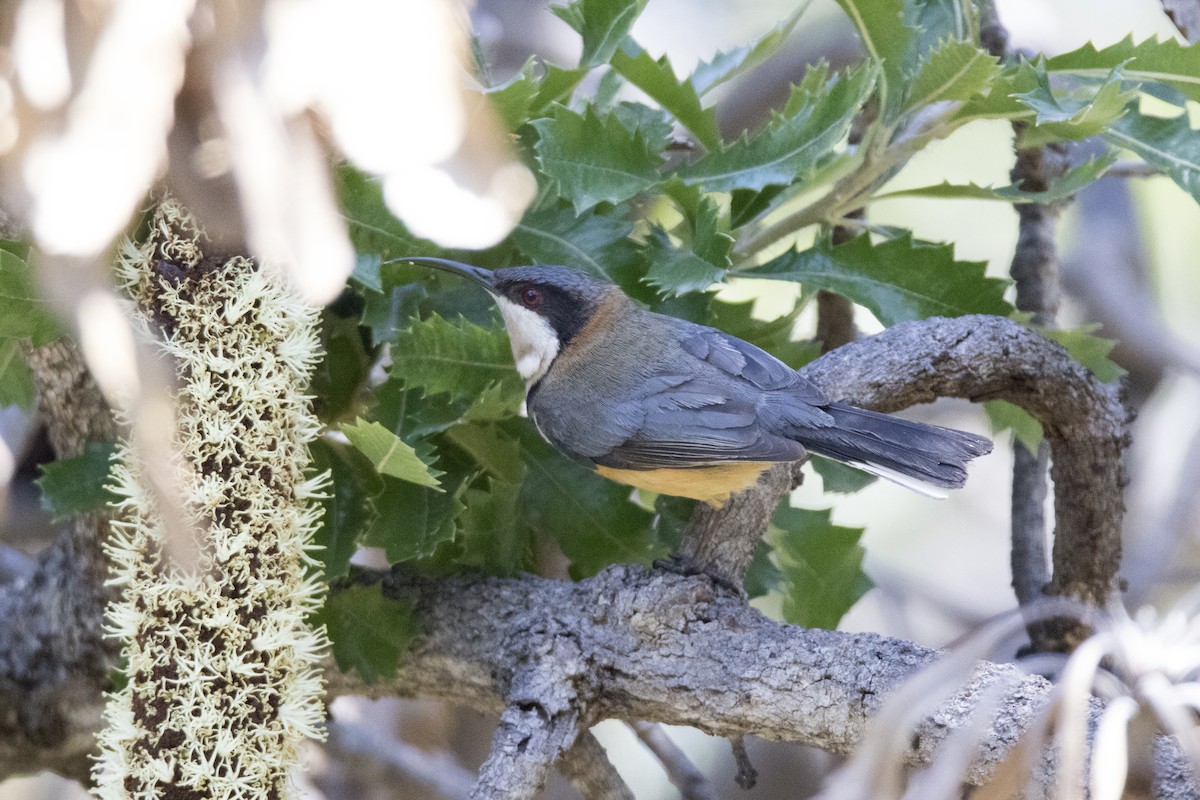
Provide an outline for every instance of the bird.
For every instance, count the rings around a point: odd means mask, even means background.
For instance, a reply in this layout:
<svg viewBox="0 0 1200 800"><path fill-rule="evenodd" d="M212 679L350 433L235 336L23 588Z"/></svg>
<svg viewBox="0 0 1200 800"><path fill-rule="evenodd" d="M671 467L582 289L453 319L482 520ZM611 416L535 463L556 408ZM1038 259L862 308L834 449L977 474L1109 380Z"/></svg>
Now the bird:
<svg viewBox="0 0 1200 800"><path fill-rule="evenodd" d="M526 384L525 410L542 437L563 454L614 481L661 494L694 499L719 509L735 494L756 484L763 473L776 463L797 461L812 453L845 463L936 498L965 484L967 462L992 450L990 439L958 430L920 423L830 400L813 382L762 349L718 329L650 311L637 304L615 284L567 266L540 265L487 269L441 258L407 257L398 259L452 273L483 286L498 305L509 336L516 369Z"/></svg>

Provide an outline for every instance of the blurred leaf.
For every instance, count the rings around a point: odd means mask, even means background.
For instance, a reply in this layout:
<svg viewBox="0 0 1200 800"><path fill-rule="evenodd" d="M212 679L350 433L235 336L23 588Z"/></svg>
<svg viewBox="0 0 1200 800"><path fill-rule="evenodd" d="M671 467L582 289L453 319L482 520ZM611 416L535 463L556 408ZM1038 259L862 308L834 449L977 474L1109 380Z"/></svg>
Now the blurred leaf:
<svg viewBox="0 0 1200 800"><path fill-rule="evenodd" d="M953 246L914 241L908 232L902 237L873 245L868 235L858 236L843 244L834 246L824 237L808 250L789 252L757 268L743 272L744 276L796 281L811 289L824 289L840 294L870 310L884 326L891 326L898 322L936 316L953 317L976 313L1006 316L1014 310L1003 297L1007 281L985 277L983 262L963 262L954 260Z"/></svg>
<svg viewBox="0 0 1200 800"><path fill-rule="evenodd" d="M330 472L330 483L321 502L324 511L321 524L316 533L315 542L322 548L317 554L324 566L324 577L327 582L347 575L350 559L357 550L360 539L373 519L374 509L369 497L382 490L382 481L368 460L355 449L326 439L321 439L309 445L314 469L318 472Z"/></svg>
<svg viewBox="0 0 1200 800"><path fill-rule="evenodd" d="M751 562L744 576L743 585L749 600L772 593L783 591L785 584L783 573L772 559L771 555L774 549L766 540L760 540L756 545Z"/></svg>
<svg viewBox="0 0 1200 800"><path fill-rule="evenodd" d="M552 6L551 10L579 33L584 41L579 66L591 68L607 64L627 35L646 4L646 0L577 0L567 7Z"/></svg>
<svg viewBox="0 0 1200 800"><path fill-rule="evenodd" d="M628 237L633 228L631 223L617 216L589 212L577 217L569 207L552 206L529 210L512 234L512 240L531 263L566 265L624 285L635 278L629 274L629 267L641 260L637 245Z"/></svg>
<svg viewBox="0 0 1200 800"><path fill-rule="evenodd" d="M532 547L529 527L518 510L520 485L488 478L486 490L472 489L467 491L464 498L466 509L461 518L461 539L462 553L460 563L477 567L489 573L508 576L520 572Z"/></svg>
<svg viewBox="0 0 1200 800"><path fill-rule="evenodd" d="M371 359L364 346L356 320L338 315L328 307L323 310L320 334L323 355L313 371L309 390L314 397L314 408L319 418L327 424L335 422L353 411L360 400L359 395L368 375Z"/></svg>
<svg viewBox="0 0 1200 800"><path fill-rule="evenodd" d="M703 108L698 94L690 79L679 80L666 55L656 60L631 39L627 38L612 56L612 66L632 84L641 90L665 109L707 149L716 150L721 146L714 108Z"/></svg>
<svg viewBox="0 0 1200 800"><path fill-rule="evenodd" d="M902 84L902 72L913 31L904 22L904 0L837 0L857 29L865 50L871 59L882 62L881 91L888 96L884 105L889 107L900 99L898 87Z"/></svg>
<svg viewBox="0 0 1200 800"><path fill-rule="evenodd" d="M908 196L948 199L965 199L996 200L1015 203L1051 203L1060 201L1072 196L1081 189L1099 179L1117 161L1117 153L1111 150L1071 169L1050 183L1045 191L1035 192L1024 191L1014 185L998 187L982 187L973 183L956 185L945 182L941 184L891 192L875 196L874 200Z"/></svg>
<svg viewBox="0 0 1200 800"><path fill-rule="evenodd" d="M571 561L570 574L575 579L588 577L611 563L647 563L662 553L655 549L651 533L652 514L629 501L631 488L612 482L558 454L542 441L530 434L522 442L528 473L521 492L521 515L534 529L555 540Z"/></svg>
<svg viewBox="0 0 1200 800"><path fill-rule="evenodd" d="M1127 374L1125 370L1110 360L1108 356L1117 341L1092 335L1102 327L1098 322L1073 329L1041 329L1042 333L1065 347L1073 358L1089 369L1101 381L1107 383L1117 380Z"/></svg>
<svg viewBox="0 0 1200 800"><path fill-rule="evenodd" d="M744 74L756 68L777 52L811 4L811 0L805 0L786 18L752 44L735 48L725 52L717 52L709 62L701 61L692 73L691 80L696 92L702 96L717 86L739 75Z"/></svg>
<svg viewBox="0 0 1200 800"><path fill-rule="evenodd" d="M864 529L832 525L830 510L810 510L781 506L774 516L776 557L786 585L782 612L786 621L806 627L835 629L843 616L874 584L861 568L865 550L858 544Z"/></svg>
<svg viewBox="0 0 1200 800"><path fill-rule="evenodd" d="M960 125L976 119L1032 119L1035 113L1017 96L1036 90L1045 74L1044 64L1034 64L1024 60L1004 66L991 82L989 91L985 95L973 97L965 102L955 114L955 122Z"/></svg>
<svg viewBox="0 0 1200 800"><path fill-rule="evenodd" d="M401 656L412 644L420 633L410 603L396 601L384 597L378 585L350 585L329 593L323 608L314 617L314 625L325 625L332 643L332 652L340 670L347 672L353 669L358 671L367 684L373 683L381 678L387 679L395 676Z"/></svg>
<svg viewBox="0 0 1200 800"><path fill-rule="evenodd" d="M985 401L984 406L986 414L991 424L993 438L1006 430L1012 430L1016 439L1032 453L1036 453L1044 435L1041 423L1019 406L1003 400L994 399Z"/></svg>
<svg viewBox="0 0 1200 800"><path fill-rule="evenodd" d="M534 147L542 172L556 183L559 195L569 200L579 214L602 202L620 203L656 185L660 157L642 134L629 131L613 113L600 118L590 107L581 115L557 106L551 118L534 120L532 124L538 133L538 140Z"/></svg>
<svg viewBox="0 0 1200 800"><path fill-rule="evenodd" d="M918 65L918 70L909 87L906 101L902 113L909 112L937 102L967 100L986 89L1000 70L998 59L985 52L971 42L946 39Z"/></svg>
<svg viewBox="0 0 1200 800"><path fill-rule="evenodd" d="M112 457L116 450L116 445L111 442L91 442L86 445L84 453L78 457L50 462L40 466L41 476L35 480L41 491L41 505L51 516L56 523L74 515L97 511L118 499L107 487Z"/></svg>
<svg viewBox="0 0 1200 800"><path fill-rule="evenodd" d="M20 341L14 339L2 339L0 343L0 408L15 405L27 411L32 408L36 395L32 374L25 360Z"/></svg>
<svg viewBox="0 0 1200 800"><path fill-rule="evenodd" d="M1103 138L1111 144L1131 151L1150 164L1160 169L1196 200L1200 203L1200 133L1190 127L1187 112L1170 119L1139 114L1135 104L1131 104L1128 113L1102 134Z"/></svg>
<svg viewBox="0 0 1200 800"><path fill-rule="evenodd" d="M61 334L58 324L49 310L43 303L34 287L35 281L33 272L26 261L8 249L0 249L0 339L13 339L30 338L34 345L41 345L58 338Z"/></svg>
<svg viewBox="0 0 1200 800"><path fill-rule="evenodd" d="M822 477L823 491L830 493L848 494L857 492L878 480L875 476L853 467L824 457L816 456L811 461L814 471Z"/></svg>
<svg viewBox="0 0 1200 800"><path fill-rule="evenodd" d="M382 491L372 499L375 516L364 538L364 545L384 548L389 563L399 563L432 555L440 545L453 539L456 532L456 520L465 507L460 498L470 482L467 476L456 476L456 482L448 478L442 482L447 488L443 492L394 478L384 476Z"/></svg>
<svg viewBox="0 0 1200 800"><path fill-rule="evenodd" d="M382 266L384 288L381 292L364 291L364 305L359 323L369 330L372 343L377 345L394 341L400 330L418 315L418 309L428 295L426 287L419 282L397 284L388 277L398 268L396 264Z"/></svg>
<svg viewBox="0 0 1200 800"><path fill-rule="evenodd" d="M760 133L752 137L747 134L718 151L709 153L693 164L680 167L676 174L687 184L702 186L706 191L760 190L771 185L789 185L810 174L831 155L835 145L847 135L851 123L872 87L876 74L872 69L864 68L848 73L815 90L806 82L794 89L783 113L773 112L772 119Z"/></svg>
<svg viewBox="0 0 1200 800"><path fill-rule="evenodd" d="M737 228L752 221L771 206L773 201L777 199L785 187L776 185L767 187L760 191L756 190L736 189L732 191L730 205L731 227Z"/></svg>
<svg viewBox="0 0 1200 800"><path fill-rule="evenodd" d="M347 164L342 164L333 172L342 210L348 224L351 242L359 254L378 254L384 259L417 255L439 255L439 250L434 245L409 233L406 227L387 210L378 180L370 177Z"/></svg>
<svg viewBox="0 0 1200 800"><path fill-rule="evenodd" d="M440 484L435 475L444 474L432 468L421 459L413 448L378 422L368 422L358 417L354 423L342 423L340 430L360 452L368 458L381 476L390 476L422 486L438 488Z"/></svg>
<svg viewBox="0 0 1200 800"><path fill-rule="evenodd" d="M759 320L751 316L755 301L751 300L735 303L717 300L710 305L710 318L705 322L767 351L794 369L798 369L820 355L820 344L814 340L793 341L792 336L796 321L802 309L802 302L798 299L792 310L786 314L771 320Z"/></svg>
<svg viewBox="0 0 1200 800"><path fill-rule="evenodd" d="M621 124L624 129L635 135L640 135L651 152L660 153L664 150L674 130L674 123L669 113L661 108L653 107L641 103L619 102L612 105L609 111Z"/></svg>
<svg viewBox="0 0 1200 800"><path fill-rule="evenodd" d="M697 501L660 494L654 496L652 529L654 544L657 549L665 553L672 553L678 551L682 537L682 533L693 513Z"/></svg>
<svg viewBox="0 0 1200 800"><path fill-rule="evenodd" d="M383 288L381 275L382 259L378 254L361 254L356 257L355 266L350 277L350 281L365 291L382 292Z"/></svg>
<svg viewBox="0 0 1200 800"><path fill-rule="evenodd" d="M483 328L464 319L451 323L435 314L426 319L415 321L409 329L398 334L392 349L393 362L391 373L393 379L403 380L405 386L423 388L428 396L444 392L454 399L480 394L494 384L500 384L508 394L523 396L523 386L514 367L507 335L502 328Z"/></svg>
<svg viewBox="0 0 1200 800"><path fill-rule="evenodd" d="M1119 68L1128 79L1149 82L1167 83L1185 94L1191 100L1200 101L1200 44L1185 45L1174 39L1162 41L1147 39L1135 45L1132 33L1118 43L1099 49L1090 41L1074 51L1055 56L1047 60L1046 65L1049 70L1103 79L1112 69Z"/></svg>
<svg viewBox="0 0 1200 800"><path fill-rule="evenodd" d="M1103 81L1079 81L1076 85L1055 91L1052 87L1050 74L1037 72L1037 86L1030 91L1017 94L1017 99L1035 112L1035 129L1028 129L1022 133L1022 144L1027 146L1040 143L1048 136L1071 140L1081 140L1101 133L1127 112L1127 108L1137 96L1137 89L1123 89L1124 79L1120 68L1114 68Z"/></svg>

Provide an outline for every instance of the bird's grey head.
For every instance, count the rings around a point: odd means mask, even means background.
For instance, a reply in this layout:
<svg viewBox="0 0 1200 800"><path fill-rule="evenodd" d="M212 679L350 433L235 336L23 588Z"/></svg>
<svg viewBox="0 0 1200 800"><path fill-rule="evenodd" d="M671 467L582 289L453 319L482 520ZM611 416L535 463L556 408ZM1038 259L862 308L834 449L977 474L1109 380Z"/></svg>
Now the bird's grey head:
<svg viewBox="0 0 1200 800"><path fill-rule="evenodd" d="M572 341L592 316L601 301L616 288L613 284L580 271L561 266L525 266L499 269L492 271L440 259L411 258L407 260L457 274L481 284L493 295L505 320L518 372L530 387L540 380L562 348Z"/></svg>

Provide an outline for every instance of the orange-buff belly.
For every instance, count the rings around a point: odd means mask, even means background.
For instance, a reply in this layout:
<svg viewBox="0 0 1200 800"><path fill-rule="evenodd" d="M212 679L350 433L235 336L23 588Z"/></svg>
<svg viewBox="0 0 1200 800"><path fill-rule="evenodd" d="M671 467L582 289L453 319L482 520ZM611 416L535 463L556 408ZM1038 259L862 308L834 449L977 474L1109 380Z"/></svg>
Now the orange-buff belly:
<svg viewBox="0 0 1200 800"><path fill-rule="evenodd" d="M715 507L721 507L731 495L754 485L765 470L772 466L774 462L727 462L718 464L688 468L641 470L630 470L597 466L596 471L606 478L642 489L668 495L696 499Z"/></svg>

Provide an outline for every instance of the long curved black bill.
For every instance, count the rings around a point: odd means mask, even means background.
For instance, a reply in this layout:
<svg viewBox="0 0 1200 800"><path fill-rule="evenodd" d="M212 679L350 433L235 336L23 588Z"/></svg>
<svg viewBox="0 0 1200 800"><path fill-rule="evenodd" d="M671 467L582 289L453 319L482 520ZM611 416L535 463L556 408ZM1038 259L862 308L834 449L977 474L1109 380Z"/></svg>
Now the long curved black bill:
<svg viewBox="0 0 1200 800"><path fill-rule="evenodd" d="M402 257L393 260L393 262L409 262L430 267L466 278L482 285L491 292L495 292L494 276L493 272L487 269L445 259L429 257Z"/></svg>

